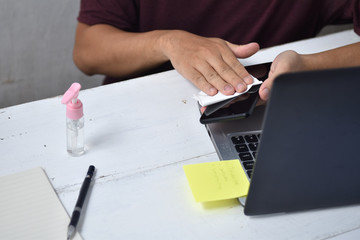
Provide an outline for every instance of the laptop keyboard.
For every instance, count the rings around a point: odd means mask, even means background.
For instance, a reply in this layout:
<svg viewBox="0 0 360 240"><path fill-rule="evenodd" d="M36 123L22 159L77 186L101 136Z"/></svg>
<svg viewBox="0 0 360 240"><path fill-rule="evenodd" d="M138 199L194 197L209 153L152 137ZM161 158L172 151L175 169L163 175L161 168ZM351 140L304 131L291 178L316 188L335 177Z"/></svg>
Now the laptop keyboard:
<svg viewBox="0 0 360 240"><path fill-rule="evenodd" d="M257 132L235 135L231 136L232 143L233 143L239 158L244 169L250 180L251 177L255 161L257 151L260 139L261 133L260 135L261 131Z"/></svg>

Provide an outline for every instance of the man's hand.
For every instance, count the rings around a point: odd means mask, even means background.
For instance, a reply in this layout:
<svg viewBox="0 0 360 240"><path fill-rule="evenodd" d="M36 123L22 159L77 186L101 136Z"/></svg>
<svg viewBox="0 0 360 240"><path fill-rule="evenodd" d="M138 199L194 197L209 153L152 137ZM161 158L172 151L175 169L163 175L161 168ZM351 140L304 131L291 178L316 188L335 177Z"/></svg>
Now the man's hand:
<svg viewBox="0 0 360 240"><path fill-rule="evenodd" d="M201 90L209 95L214 95L219 91L226 95L230 95L236 92L242 92L246 90L248 84L253 82L252 78L237 58L245 58L251 56L259 50L259 46L256 42L244 45L236 45L217 38L205 38L183 31L179 31L175 30L168 34L164 43L164 53L171 62L175 69L182 75L189 80Z"/></svg>
<svg viewBox="0 0 360 240"><path fill-rule="evenodd" d="M261 100L267 101L269 97L270 91L272 87L274 79L279 75L286 72L292 72L304 70L305 67L302 59L302 55L299 54L294 51L289 50L279 54L274 60L271 66L268 79L265 80L261 86L259 90L259 93Z"/></svg>
<svg viewBox="0 0 360 240"><path fill-rule="evenodd" d="M274 79L280 74L287 72L291 72L309 70L314 70L335 68L350 67L360 66L360 42L340 47L321 52L310 54L299 54L294 51L289 50L279 54L272 63L268 79L264 81L264 82L260 88L259 93L262 100L267 100L269 96L271 88L273 84Z"/></svg>

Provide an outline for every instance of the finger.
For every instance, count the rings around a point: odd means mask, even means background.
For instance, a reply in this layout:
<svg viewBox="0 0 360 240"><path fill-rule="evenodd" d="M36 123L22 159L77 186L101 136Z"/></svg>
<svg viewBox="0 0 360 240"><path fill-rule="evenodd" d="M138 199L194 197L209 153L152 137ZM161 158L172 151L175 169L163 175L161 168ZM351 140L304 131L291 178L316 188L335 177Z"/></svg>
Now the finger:
<svg viewBox="0 0 360 240"><path fill-rule="evenodd" d="M228 63L228 64L239 77L247 84L252 84L253 82L253 78L248 72L245 68L238 60L238 59L231 56L229 56L229 58L224 60ZM245 87L247 87L246 84Z"/></svg>
<svg viewBox="0 0 360 240"><path fill-rule="evenodd" d="M231 85L234 89L234 91L241 92L245 91L247 88L247 84L251 84L253 81L251 77L248 77L249 75L242 65L232 54L233 53L226 54L225 52L225 56L224 56L219 59L212 59L208 62L213 66L214 70L218 73L219 77L223 79L223 81Z"/></svg>
<svg viewBox="0 0 360 240"><path fill-rule="evenodd" d="M259 51L260 47L258 43L254 42L243 45L238 45L227 42L227 44L237 58L246 58L251 56L257 52Z"/></svg>
<svg viewBox="0 0 360 240"><path fill-rule="evenodd" d="M184 76L184 77L192 82L195 86L208 95L211 96L215 95L218 91L214 86L209 83L206 79L200 72L193 68L188 68L186 72L180 72L180 74Z"/></svg>
<svg viewBox="0 0 360 240"><path fill-rule="evenodd" d="M278 62L274 60L272 64L271 65L270 70L268 74L268 78L264 81L260 87L259 92L260 98L265 101L267 101L268 100L270 96L270 92L275 78L278 74L276 70L278 67Z"/></svg>
<svg viewBox="0 0 360 240"><path fill-rule="evenodd" d="M260 98L265 101L267 101L269 99L270 93L273 83L274 79L273 77L270 77L264 81L260 87L259 92Z"/></svg>
<svg viewBox="0 0 360 240"><path fill-rule="evenodd" d="M207 63L197 66L196 70L200 72L204 77L207 82L213 86L222 93L226 95L231 95L235 93L235 90L233 86L224 80L222 76L220 75L218 71L215 70L213 66L215 66L218 64L222 64L218 61L216 62L215 62L211 65Z"/></svg>
<svg viewBox="0 0 360 240"><path fill-rule="evenodd" d="M225 60L242 80L246 83L249 84L253 83L253 78L247 71L243 65L239 62L237 58L244 58L249 57L254 54L260 49L259 44L254 42L244 45L238 45L227 42L226 42L228 46L231 50L233 54L229 56L228 54L225 59ZM242 90L238 90L239 93Z"/></svg>

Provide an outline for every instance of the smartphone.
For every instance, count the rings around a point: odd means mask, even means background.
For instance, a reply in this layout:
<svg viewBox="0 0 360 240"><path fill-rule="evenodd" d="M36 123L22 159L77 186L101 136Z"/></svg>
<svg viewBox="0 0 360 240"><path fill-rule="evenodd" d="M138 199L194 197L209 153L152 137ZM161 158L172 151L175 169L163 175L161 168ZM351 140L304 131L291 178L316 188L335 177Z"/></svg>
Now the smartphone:
<svg viewBox="0 0 360 240"><path fill-rule="evenodd" d="M207 106L205 110L200 119L201 124L206 124L215 122L231 120L240 119L248 117L253 111L259 98L260 98L258 92L260 85L256 85L249 89L248 93ZM271 61L266 63L258 64L245 67L249 73L261 81L267 80L271 65Z"/></svg>

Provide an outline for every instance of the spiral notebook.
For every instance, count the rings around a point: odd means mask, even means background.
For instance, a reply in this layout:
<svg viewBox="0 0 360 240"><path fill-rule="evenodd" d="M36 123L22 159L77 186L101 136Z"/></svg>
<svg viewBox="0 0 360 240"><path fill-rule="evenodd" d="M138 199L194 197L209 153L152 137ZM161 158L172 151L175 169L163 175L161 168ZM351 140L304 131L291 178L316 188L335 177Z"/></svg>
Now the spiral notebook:
<svg viewBox="0 0 360 240"><path fill-rule="evenodd" d="M31 169L31 170L0 177L0 239L14 240L29 239L64 240L67 236L67 229L70 219L67 213L56 194L44 170L40 168ZM78 240L82 239L78 232L73 239Z"/></svg>

